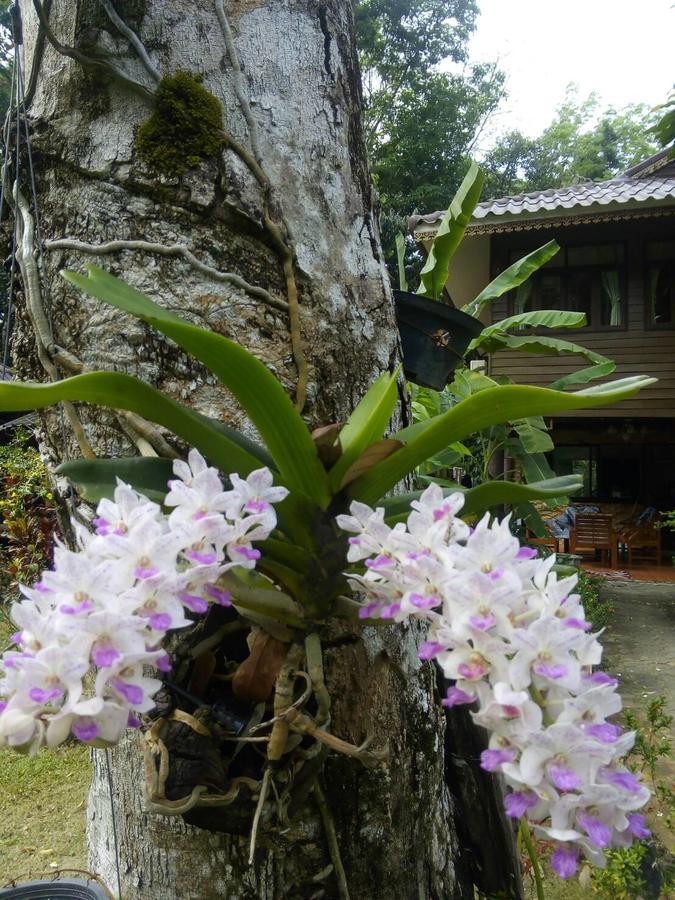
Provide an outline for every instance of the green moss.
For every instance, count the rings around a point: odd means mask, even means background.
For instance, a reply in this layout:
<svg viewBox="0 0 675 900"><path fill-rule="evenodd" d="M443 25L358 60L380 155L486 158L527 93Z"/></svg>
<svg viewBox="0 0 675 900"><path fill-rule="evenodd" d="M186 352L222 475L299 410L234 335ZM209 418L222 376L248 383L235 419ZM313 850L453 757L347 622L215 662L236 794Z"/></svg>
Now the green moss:
<svg viewBox="0 0 675 900"><path fill-rule="evenodd" d="M182 174L186 169L196 166L203 159L217 154L223 146L223 115L221 102L201 85L199 78L183 71L179 71L162 79L157 90L156 108L150 117L138 129L135 146L140 158L151 168L161 174L175 177Z"/></svg>

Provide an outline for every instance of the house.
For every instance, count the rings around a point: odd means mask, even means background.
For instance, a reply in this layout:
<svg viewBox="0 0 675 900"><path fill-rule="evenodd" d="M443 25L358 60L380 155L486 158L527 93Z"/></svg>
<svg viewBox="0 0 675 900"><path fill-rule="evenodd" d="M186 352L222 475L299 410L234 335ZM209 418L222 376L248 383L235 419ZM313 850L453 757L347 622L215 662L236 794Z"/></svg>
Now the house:
<svg viewBox="0 0 675 900"><path fill-rule="evenodd" d="M647 373L660 381L616 406L567 414L549 420L556 448L550 461L558 474L577 473L584 476L583 500L675 509L675 162L664 150L608 182L591 182L486 201L478 205L463 242L452 262L446 289L457 307L472 300L492 278L526 253L555 238L562 249L523 286L494 302L484 313L494 322L520 311L550 308L586 312L586 327L547 334L573 341L616 361L614 378ZM579 356L545 356L503 351L489 358L489 374L544 387L563 375L589 364ZM411 219L414 235L423 244L432 238L443 212Z"/></svg>

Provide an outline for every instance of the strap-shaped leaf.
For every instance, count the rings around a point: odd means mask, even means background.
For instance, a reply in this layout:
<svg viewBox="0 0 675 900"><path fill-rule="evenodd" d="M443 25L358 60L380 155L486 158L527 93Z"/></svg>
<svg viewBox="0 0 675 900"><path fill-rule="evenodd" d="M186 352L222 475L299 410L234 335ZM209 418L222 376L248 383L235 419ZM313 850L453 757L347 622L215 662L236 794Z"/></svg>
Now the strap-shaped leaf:
<svg viewBox="0 0 675 900"><path fill-rule="evenodd" d="M461 309L464 313L478 317L486 304L523 283L536 271L555 255L560 248L556 241L551 241L523 257L511 265L486 286L475 299Z"/></svg>
<svg viewBox="0 0 675 900"><path fill-rule="evenodd" d="M131 411L165 427L199 450L216 466L226 473L233 472L245 475L261 466L259 459L210 424L207 418L169 398L159 391L130 375L110 372L93 372L46 384L0 382L0 411L11 411L42 408L65 400L85 402L105 407Z"/></svg>
<svg viewBox="0 0 675 900"><path fill-rule="evenodd" d="M485 176L475 164L471 163L469 170L441 221L424 266L420 274L420 285L416 293L436 300L440 298L447 280L450 261L460 243L480 196Z"/></svg>
<svg viewBox="0 0 675 900"><path fill-rule="evenodd" d="M482 342L481 349L486 352L493 353L502 350L516 350L539 355L578 355L592 363L606 365L611 360L578 344L565 340L538 335L515 335L503 333L493 333Z"/></svg>
<svg viewBox="0 0 675 900"><path fill-rule="evenodd" d="M555 448L552 440L541 417L530 417L516 420L512 424L519 438L523 449L528 454L545 453Z"/></svg>
<svg viewBox="0 0 675 900"><path fill-rule="evenodd" d="M616 365L612 360L607 360L606 362L595 365L573 372L558 379L549 385L550 389L563 390L572 385L579 384L586 384L595 379L603 377L612 373L616 369Z"/></svg>
<svg viewBox="0 0 675 900"><path fill-rule="evenodd" d="M586 324L586 315L581 312L574 312L555 310L538 310L514 315L486 327L469 345L469 350L476 349L481 346L485 341L493 335L524 326L533 327L560 328L580 328Z"/></svg>
<svg viewBox="0 0 675 900"><path fill-rule="evenodd" d="M377 378L357 405L338 435L342 454L328 474L332 491L337 491L346 472L368 447L381 439L393 413L397 398L397 388L396 383L399 367L392 373L384 373Z"/></svg>
<svg viewBox="0 0 675 900"><path fill-rule="evenodd" d="M502 385L481 391L467 398L437 418L425 421L404 446L353 483L348 491L351 496L366 503L377 502L406 475L427 459L439 452L451 443L490 426L533 415L554 415L561 412L607 405L629 397L657 380L646 376L633 376L573 393L565 393L544 388L519 385ZM402 439L400 432L395 438Z"/></svg>
<svg viewBox="0 0 675 900"><path fill-rule="evenodd" d="M402 232L398 232L395 239L395 243L397 258L399 281L399 290L404 292L408 291L408 284L405 272L405 238Z"/></svg>
<svg viewBox="0 0 675 900"><path fill-rule="evenodd" d="M328 503L329 494L326 474L319 460L316 447L304 422L281 385L264 364L237 343L215 333L189 324L165 310L148 297L103 270L89 265L87 277L71 272L62 273L66 279L94 297L143 319L201 361L233 394L255 426L286 484L323 506Z"/></svg>
<svg viewBox="0 0 675 900"><path fill-rule="evenodd" d="M57 474L64 475L79 486L83 497L94 504L104 498L112 498L118 478L155 502L162 503L168 490L167 484L173 473L173 461L165 458L151 457L132 457L128 458L107 458L71 460L60 465L56 470Z"/></svg>
<svg viewBox="0 0 675 900"><path fill-rule="evenodd" d="M476 487L468 489L458 486L444 490L444 496L459 492L464 493L464 504L460 513L462 517L479 514L497 506L506 504L514 505L533 500L544 500L555 497L568 495L581 489L583 482L581 476L569 475L554 478L526 485L504 481L487 482ZM385 520L389 526L406 519L410 511L410 502L420 498L422 490L384 499L379 505L385 508Z"/></svg>

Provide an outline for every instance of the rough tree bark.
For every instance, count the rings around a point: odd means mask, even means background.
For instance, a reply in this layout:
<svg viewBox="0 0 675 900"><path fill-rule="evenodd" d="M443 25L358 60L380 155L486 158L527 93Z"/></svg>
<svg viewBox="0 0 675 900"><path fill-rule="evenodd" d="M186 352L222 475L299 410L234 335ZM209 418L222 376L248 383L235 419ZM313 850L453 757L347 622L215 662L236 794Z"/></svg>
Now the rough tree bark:
<svg viewBox="0 0 675 900"><path fill-rule="evenodd" d="M343 420L375 375L396 364L398 347L388 283L380 248L361 130L360 92L350 4L340 0L163 0L63 0L50 6L49 27L61 50L47 40L42 51L33 0L21 0L25 37L25 68L33 142L49 295L42 298L52 317L55 343L80 359L86 369L116 369L136 374L178 399L246 429L241 413L202 368L139 322L81 296L57 277L58 270L93 261L125 279L166 306L249 347L295 395L302 361L290 335L287 285L278 250L263 219L266 205L294 248L301 338L308 374L304 414L312 425ZM519 891L510 867L508 834L494 810L495 839L479 833L484 811L475 774L475 746L445 752L445 729L431 667L416 660L414 633L398 629L366 630L363 639L335 629L326 654L327 683L333 698L332 732L358 745L372 729L376 746L389 745L389 763L374 772L336 756L328 760L324 782L353 899L471 897L471 875L459 841L457 798L473 807L472 851L493 889ZM311 801L284 834L262 833L254 867L247 866L247 837L203 831L175 819L152 818L141 808L141 758L135 738L112 752L123 897L143 900L338 896L318 809ZM134 144L137 128L152 113L157 78L181 71L203 76L202 85L223 103L225 130L258 159L271 183L269 198L231 144L176 177L160 176L141 160ZM167 448L139 424L81 406L78 410L87 444L99 455ZM91 865L112 886L116 885L110 805L102 752L97 751L88 816ZM13 345L15 364L20 376L43 380L30 310L19 302ZM52 414L45 417L44 440L55 460L81 453L77 443ZM117 240L184 246L192 253L113 248L97 257L92 248ZM112 65L148 90L143 91L84 59L74 59L63 48ZM129 32L112 21L107 5L140 37L148 56L144 61ZM495 840L499 847L495 866L488 849ZM67 371L69 359L61 354L58 373ZM73 250L72 240L93 246ZM248 291L240 279L265 291ZM475 776L467 796L467 771Z"/></svg>

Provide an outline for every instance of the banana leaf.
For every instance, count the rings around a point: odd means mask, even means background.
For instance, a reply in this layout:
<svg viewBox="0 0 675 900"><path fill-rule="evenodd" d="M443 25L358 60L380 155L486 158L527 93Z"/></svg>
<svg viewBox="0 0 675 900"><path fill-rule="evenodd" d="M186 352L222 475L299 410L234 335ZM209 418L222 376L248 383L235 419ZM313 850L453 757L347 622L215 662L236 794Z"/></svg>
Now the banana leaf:
<svg viewBox="0 0 675 900"><path fill-rule="evenodd" d="M452 201L441 222L420 275L420 285L417 290L418 294L437 300L441 297L448 275L449 264L460 243L480 196L485 176L475 164L471 163L469 170Z"/></svg>
<svg viewBox="0 0 675 900"><path fill-rule="evenodd" d="M462 311L475 317L479 317L482 310L486 304L523 283L557 253L560 248L556 241L551 241L523 257L511 265L486 286L474 300L462 307Z"/></svg>

